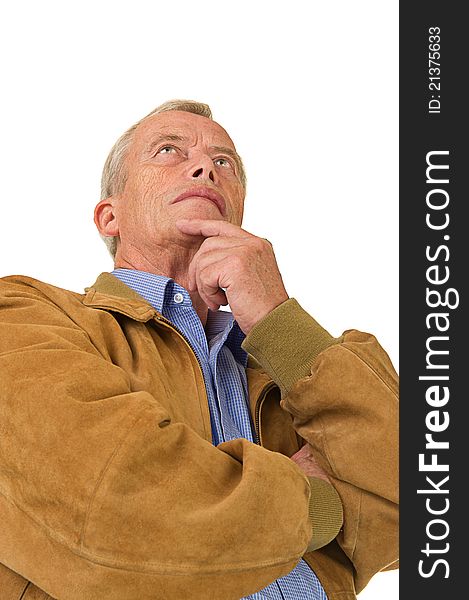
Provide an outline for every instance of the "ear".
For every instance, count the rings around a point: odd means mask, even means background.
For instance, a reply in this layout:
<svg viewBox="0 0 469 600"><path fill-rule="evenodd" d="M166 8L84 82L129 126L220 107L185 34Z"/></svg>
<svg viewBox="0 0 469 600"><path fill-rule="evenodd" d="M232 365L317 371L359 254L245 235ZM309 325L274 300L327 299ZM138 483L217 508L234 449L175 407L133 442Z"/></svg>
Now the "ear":
<svg viewBox="0 0 469 600"><path fill-rule="evenodd" d="M117 219L115 212L115 198L113 196L102 200L96 205L94 212L94 221L101 235L108 237L119 236L119 229Z"/></svg>

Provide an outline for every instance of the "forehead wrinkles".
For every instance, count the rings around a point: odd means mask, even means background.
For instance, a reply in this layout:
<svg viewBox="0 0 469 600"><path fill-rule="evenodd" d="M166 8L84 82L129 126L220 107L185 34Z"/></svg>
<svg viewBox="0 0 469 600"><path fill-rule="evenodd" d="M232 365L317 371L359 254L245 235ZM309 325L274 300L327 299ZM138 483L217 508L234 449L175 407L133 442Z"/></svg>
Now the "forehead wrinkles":
<svg viewBox="0 0 469 600"><path fill-rule="evenodd" d="M168 111L142 122L136 129L134 139L135 145L143 149L156 140L162 138L172 139L176 141L184 141L191 145L196 145L200 140L208 146L224 146L229 147L235 151L235 147L227 132L217 123L204 117L190 113L182 113L179 111Z"/></svg>

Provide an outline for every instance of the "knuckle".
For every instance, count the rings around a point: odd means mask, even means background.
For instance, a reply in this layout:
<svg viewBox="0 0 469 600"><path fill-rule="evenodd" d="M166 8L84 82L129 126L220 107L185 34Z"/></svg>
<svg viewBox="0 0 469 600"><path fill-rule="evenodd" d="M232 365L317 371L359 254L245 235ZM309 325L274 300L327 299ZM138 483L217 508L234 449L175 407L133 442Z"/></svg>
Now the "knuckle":
<svg viewBox="0 0 469 600"><path fill-rule="evenodd" d="M270 246L270 243L264 238L256 238L256 247L260 250L264 250L265 248Z"/></svg>
<svg viewBox="0 0 469 600"><path fill-rule="evenodd" d="M256 251L260 252L265 251L266 248L270 246L269 242L264 238L257 237L253 237L251 241L250 240L251 245Z"/></svg>

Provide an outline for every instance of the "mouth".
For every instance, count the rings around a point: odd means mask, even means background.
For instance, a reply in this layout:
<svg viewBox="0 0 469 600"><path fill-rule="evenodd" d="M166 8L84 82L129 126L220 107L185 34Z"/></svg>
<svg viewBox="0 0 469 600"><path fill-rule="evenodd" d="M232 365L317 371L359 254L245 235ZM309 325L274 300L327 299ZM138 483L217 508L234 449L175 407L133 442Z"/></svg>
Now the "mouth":
<svg viewBox="0 0 469 600"><path fill-rule="evenodd" d="M214 190L210 188L206 187L195 187L187 190L175 198L171 203L172 204L179 202L187 198L203 198L208 200L214 203L217 207L222 215L226 217L226 205L223 196Z"/></svg>

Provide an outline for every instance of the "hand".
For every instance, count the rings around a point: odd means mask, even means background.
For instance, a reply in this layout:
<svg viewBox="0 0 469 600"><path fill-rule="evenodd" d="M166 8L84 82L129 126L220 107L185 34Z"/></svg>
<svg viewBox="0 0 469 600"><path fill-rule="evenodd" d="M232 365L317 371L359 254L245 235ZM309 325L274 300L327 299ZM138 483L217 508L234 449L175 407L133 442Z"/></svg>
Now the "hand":
<svg viewBox="0 0 469 600"><path fill-rule="evenodd" d="M229 304L234 317L244 333L248 334L255 324L288 298L276 261L272 246L267 240L254 236L236 225L224 221L216 220L195 219L177 221L176 225L181 232L194 236L206 237L189 265L189 291L197 291L210 310L217 311L221 305Z"/></svg>
<svg viewBox="0 0 469 600"><path fill-rule="evenodd" d="M327 475L317 462L312 452L311 444L305 443L302 448L290 458L298 465L305 475L322 479L330 483L330 481Z"/></svg>

